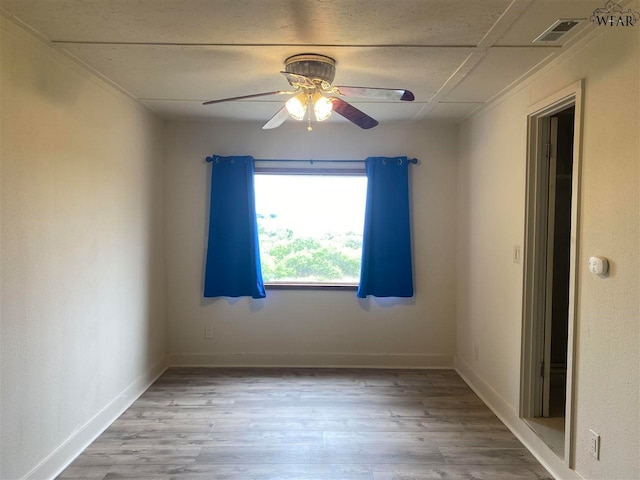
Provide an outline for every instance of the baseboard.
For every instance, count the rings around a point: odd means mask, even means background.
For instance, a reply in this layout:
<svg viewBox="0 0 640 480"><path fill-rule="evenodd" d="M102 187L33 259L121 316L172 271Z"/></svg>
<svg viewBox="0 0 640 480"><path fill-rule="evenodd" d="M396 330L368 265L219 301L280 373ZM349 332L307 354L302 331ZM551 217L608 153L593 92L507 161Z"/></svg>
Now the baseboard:
<svg viewBox="0 0 640 480"><path fill-rule="evenodd" d="M562 480L582 480L581 476L567 466L526 424L519 416L517 411L479 375L466 363L456 356L454 362L456 371L469 386L522 443L555 479Z"/></svg>
<svg viewBox="0 0 640 480"><path fill-rule="evenodd" d="M56 449L25 476L23 480L50 479L55 478L133 403L167 368L167 361L165 356L144 374L137 378L118 395Z"/></svg>
<svg viewBox="0 0 640 480"><path fill-rule="evenodd" d="M453 369L453 357L448 355L378 354L256 354L252 353L230 354L201 354L175 353L169 355L169 366L240 367L315 367L338 368L398 368L415 369L434 368Z"/></svg>

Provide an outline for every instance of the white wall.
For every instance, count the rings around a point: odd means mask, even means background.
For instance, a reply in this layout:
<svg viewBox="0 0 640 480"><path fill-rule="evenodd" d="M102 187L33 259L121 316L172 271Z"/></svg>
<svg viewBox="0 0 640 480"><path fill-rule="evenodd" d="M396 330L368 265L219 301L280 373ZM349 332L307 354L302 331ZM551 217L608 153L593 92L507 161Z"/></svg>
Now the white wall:
<svg viewBox="0 0 640 480"><path fill-rule="evenodd" d="M417 124L381 125L370 131L363 131L348 123L317 125L310 134L304 124L288 122L277 130L263 131L257 123L192 123L168 122L165 131L166 144L167 308L171 362L177 364L321 365L452 366L455 340L455 292L456 132L452 127ZM202 299L202 283L209 196L210 168L203 159L210 154L248 154L258 158L362 159L371 155L406 155L421 159L421 165L411 167L412 216L415 275L415 297L410 300L357 300L354 291L268 291L266 300ZM214 326L215 340L204 340L204 326L208 321Z"/></svg>
<svg viewBox="0 0 640 480"><path fill-rule="evenodd" d="M526 117L529 106L580 79L585 79L582 170L579 240L577 342L576 472L588 479L636 479L640 470L640 415L639 254L639 175L640 153L638 137L640 131L639 28L612 28L540 74L519 89L463 124L460 132L457 331L456 366L507 420L511 421L539 455L565 479L571 476L537 438L518 425L523 265L512 263L512 248L524 242L525 163L526 159ZM601 280L586 269L588 256L608 256L612 265L610 277ZM601 461L589 455L588 442L590 428L601 435Z"/></svg>
<svg viewBox="0 0 640 480"><path fill-rule="evenodd" d="M1 283L1 410L0 479L49 477L139 392L161 367L166 348L163 288L162 123L147 111L133 103L49 47L2 19L1 30Z"/></svg>

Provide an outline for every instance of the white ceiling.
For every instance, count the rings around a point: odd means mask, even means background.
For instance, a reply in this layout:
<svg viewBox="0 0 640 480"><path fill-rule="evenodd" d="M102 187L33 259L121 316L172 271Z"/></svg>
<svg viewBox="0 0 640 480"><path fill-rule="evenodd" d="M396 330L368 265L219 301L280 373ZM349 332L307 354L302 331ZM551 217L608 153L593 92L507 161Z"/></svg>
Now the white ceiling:
<svg viewBox="0 0 640 480"><path fill-rule="evenodd" d="M587 19L555 45L533 45L531 41L559 18L588 18L595 9L604 5L604 0L0 0L1 12L33 30L165 118L210 118L266 121L282 106L283 97L261 97L257 99L203 106L202 101L286 89L288 85L281 72L284 58L297 53L318 53L333 57L338 62L334 84L409 89L415 93L415 102L348 101L381 122L424 119L460 120L558 54L562 48L593 27Z"/></svg>

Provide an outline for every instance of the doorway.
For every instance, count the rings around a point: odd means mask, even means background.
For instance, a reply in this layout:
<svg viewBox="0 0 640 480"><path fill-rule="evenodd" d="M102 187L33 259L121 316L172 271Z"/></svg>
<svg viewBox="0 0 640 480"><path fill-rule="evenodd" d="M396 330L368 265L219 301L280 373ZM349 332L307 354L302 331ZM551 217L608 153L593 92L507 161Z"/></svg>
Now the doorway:
<svg viewBox="0 0 640 480"><path fill-rule="evenodd" d="M548 210L547 277L544 348L543 371L542 408L539 416L545 418L565 418L567 349L568 331L571 226L571 207L573 156L573 142L575 107L572 106L550 117L551 154L548 187L549 206Z"/></svg>
<svg viewBox="0 0 640 480"><path fill-rule="evenodd" d="M571 466L570 450L571 444L572 366L575 277L579 159L579 92L550 103L529 116L529 153L527 177L527 199L523 323L523 354L520 416L557 456L563 459Z"/></svg>

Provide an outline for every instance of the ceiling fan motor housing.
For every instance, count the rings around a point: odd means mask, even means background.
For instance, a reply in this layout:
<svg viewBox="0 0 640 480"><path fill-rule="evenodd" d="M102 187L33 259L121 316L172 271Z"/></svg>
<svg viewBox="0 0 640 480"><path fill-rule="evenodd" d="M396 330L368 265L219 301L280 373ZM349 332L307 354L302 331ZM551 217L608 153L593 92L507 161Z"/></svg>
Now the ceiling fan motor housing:
<svg viewBox="0 0 640 480"><path fill-rule="evenodd" d="M330 85L333 81L335 76L335 60L327 56L316 54L300 54L289 57L285 61L285 71L291 73L305 76L314 79L319 79L328 82Z"/></svg>

